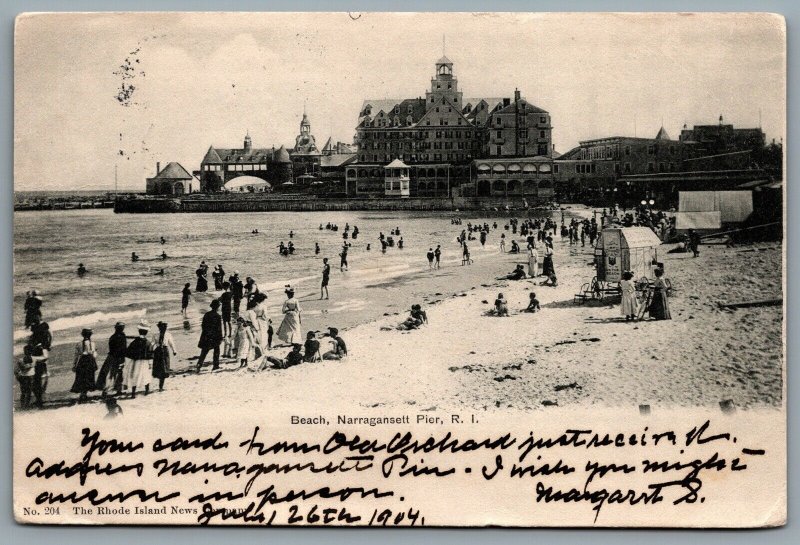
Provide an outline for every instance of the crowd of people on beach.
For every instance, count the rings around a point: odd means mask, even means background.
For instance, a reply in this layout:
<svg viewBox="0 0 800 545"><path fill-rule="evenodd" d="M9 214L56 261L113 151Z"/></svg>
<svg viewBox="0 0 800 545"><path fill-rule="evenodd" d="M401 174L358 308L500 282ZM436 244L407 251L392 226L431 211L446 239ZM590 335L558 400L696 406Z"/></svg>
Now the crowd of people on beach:
<svg viewBox="0 0 800 545"><path fill-rule="evenodd" d="M267 306L268 297L252 276L241 277L237 270L228 276L222 264L216 264L210 274L214 295L202 317L195 372L200 373L210 354L212 371L221 368L221 358L233 361L236 369L258 372L268 368L283 369L304 363L341 359L347 356L347 345L334 326L326 331L302 331L302 307L292 286L286 285L280 323L275 331ZM78 404L87 401L91 392L99 392L103 399L150 393L151 389L163 390L167 379L175 372L170 360L177 356L176 344L165 321L159 321L153 328L146 319L135 325L136 335L129 335L123 322L115 324L102 365L98 365L99 351L91 328L84 328L74 350L73 369L75 376L70 392L78 395ZM455 239L461 250L462 266L474 263L468 246L476 240L484 248L492 231L499 231L498 241L500 253L526 254L527 263L517 263L512 271L496 280L517 281L544 277L539 286L559 286L554 263L554 236L573 245L595 245L601 228L595 218L564 221L563 212L560 225L554 218L509 218L504 225L468 222ZM48 324L42 318L42 296L32 289L24 300L25 326L31 333L14 368L20 387L22 408L43 407L48 384L47 363L53 340ZM651 319L671 319L668 301L669 284L662 269L657 269L645 301L637 300L637 286L630 271L623 273L619 286L621 312L627 322L641 318L643 304ZM653 213L645 209L620 213L615 207L604 218L604 225L647 225L660 235L668 236L675 223L661 212ZM184 284L181 294L181 315L186 319L193 294L209 292L209 265L203 260L195 271L194 293L190 281ZM348 271L348 251L360 233L358 227L346 224L341 232L340 271ZM409 331L428 324L428 314L416 303L396 329ZM404 239L398 226L378 235L382 253L391 248L404 249ZM323 257L319 300L328 300L331 269L328 257ZM429 270L434 271L442 267L442 244L429 247L426 256ZM490 313L496 316L509 316L508 300L500 292ZM519 312L534 313L542 309L535 292L530 292L528 306ZM279 254L287 256L294 254L294 233L290 231L288 244L280 243ZM685 246L697 255L700 238L692 231ZM318 229L339 232L339 226L329 222ZM289 348L284 358L275 356L273 349ZM464 226L462 218L450 218L451 225ZM80 277L88 273L82 262L77 270ZM314 254L321 254L319 243L315 243ZM118 406L112 403L109 410L119 412ZM131 259L136 262L139 258L133 251ZM323 349L323 343L330 343L329 349Z"/></svg>

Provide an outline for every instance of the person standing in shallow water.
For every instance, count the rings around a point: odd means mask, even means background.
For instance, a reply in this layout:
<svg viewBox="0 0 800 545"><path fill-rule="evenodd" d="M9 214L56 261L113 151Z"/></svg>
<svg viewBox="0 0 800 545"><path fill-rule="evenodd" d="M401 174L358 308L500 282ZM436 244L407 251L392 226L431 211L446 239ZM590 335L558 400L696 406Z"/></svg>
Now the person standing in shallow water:
<svg viewBox="0 0 800 545"><path fill-rule="evenodd" d="M206 292L208 289L207 273L207 269L202 262L201 265L196 271L197 278L196 287L195 291L200 292Z"/></svg>
<svg viewBox="0 0 800 545"><path fill-rule="evenodd" d="M435 254L433 250L433 248L429 248L429 249L426 255L428 262L429 266L429 270L433 270Z"/></svg>
<svg viewBox="0 0 800 545"><path fill-rule="evenodd" d="M191 294L190 283L186 282L184 286L182 293L181 313L185 317L187 316L187 312L190 298Z"/></svg>
<svg viewBox="0 0 800 545"><path fill-rule="evenodd" d="M97 353L95 343L91 340L92 334L92 329L84 328L81 333L83 338L81 342L76 345L73 369L75 373L75 379L70 392L79 394L79 404L88 400L88 392L95 389L95 373L97 370L97 364L96 359Z"/></svg>
<svg viewBox="0 0 800 545"><path fill-rule="evenodd" d="M328 258L323 258L323 263L322 276L321 287L320 300L322 300L324 294L324 299L328 299L329 297L328 287L330 274L330 266L328 263Z"/></svg>

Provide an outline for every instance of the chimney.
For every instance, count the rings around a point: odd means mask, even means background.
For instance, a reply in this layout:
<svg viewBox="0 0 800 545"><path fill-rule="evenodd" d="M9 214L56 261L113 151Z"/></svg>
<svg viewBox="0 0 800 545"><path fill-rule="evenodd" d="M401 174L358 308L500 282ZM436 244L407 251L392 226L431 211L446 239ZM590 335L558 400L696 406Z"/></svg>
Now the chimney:
<svg viewBox="0 0 800 545"><path fill-rule="evenodd" d="M503 105L505 106L509 106L510 104L510 98L504 98L503 101Z"/></svg>
<svg viewBox="0 0 800 545"><path fill-rule="evenodd" d="M160 162L157 162L156 165L156 176L160 171Z"/></svg>
<svg viewBox="0 0 800 545"><path fill-rule="evenodd" d="M515 101L519 101L521 98L520 91L517 89L515 89L514 97Z"/></svg>

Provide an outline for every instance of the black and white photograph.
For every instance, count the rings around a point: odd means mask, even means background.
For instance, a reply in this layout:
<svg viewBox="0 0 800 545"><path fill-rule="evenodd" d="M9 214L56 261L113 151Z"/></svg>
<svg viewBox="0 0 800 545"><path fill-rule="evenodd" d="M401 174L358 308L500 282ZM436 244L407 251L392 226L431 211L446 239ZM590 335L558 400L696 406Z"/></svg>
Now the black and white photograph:
<svg viewBox="0 0 800 545"><path fill-rule="evenodd" d="M237 524L499 526L763 526L785 522L784 176L786 119L786 29L782 17L773 14L295 13L43 13L18 16L15 34L13 365L15 515L19 521L41 524ZM463 508L445 509L433 500L447 486L463 497ZM260 447L259 463L287 463L272 483L267 466L252 467ZM386 457L407 440L412 450ZM729 493L750 486L750 498Z"/></svg>

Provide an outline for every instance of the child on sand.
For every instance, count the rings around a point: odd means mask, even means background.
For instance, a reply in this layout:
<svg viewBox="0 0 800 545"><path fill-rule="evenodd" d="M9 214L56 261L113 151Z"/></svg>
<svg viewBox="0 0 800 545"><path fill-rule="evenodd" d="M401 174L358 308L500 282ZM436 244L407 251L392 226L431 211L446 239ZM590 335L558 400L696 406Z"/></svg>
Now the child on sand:
<svg viewBox="0 0 800 545"><path fill-rule="evenodd" d="M495 307L495 315L499 317L505 316L509 316L508 306L503 294L499 293L494 303Z"/></svg>
<svg viewBox="0 0 800 545"><path fill-rule="evenodd" d="M529 303L527 307L522 312L534 313L541 310L540 305L535 293L531 292L529 296Z"/></svg>

